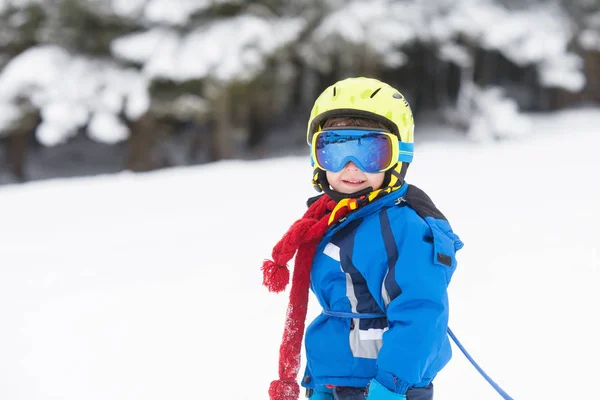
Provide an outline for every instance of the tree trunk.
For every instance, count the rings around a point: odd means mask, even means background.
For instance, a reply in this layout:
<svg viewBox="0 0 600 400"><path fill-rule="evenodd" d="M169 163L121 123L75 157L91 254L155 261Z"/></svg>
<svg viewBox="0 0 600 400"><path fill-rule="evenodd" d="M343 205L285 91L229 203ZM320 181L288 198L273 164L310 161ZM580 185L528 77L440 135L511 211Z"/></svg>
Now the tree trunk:
<svg viewBox="0 0 600 400"><path fill-rule="evenodd" d="M259 97L256 101L250 101L248 108L248 115L247 126L248 132L247 147L251 152L262 153L261 146L265 142L266 132L264 121L267 114L263 100Z"/></svg>
<svg viewBox="0 0 600 400"><path fill-rule="evenodd" d="M458 121L454 121L461 129L468 130L474 113L473 102L476 87L475 80L475 63L476 61L475 46L469 42L466 47L470 57L471 61L470 65L466 66L461 66L460 82L460 86L456 103L456 108L458 117Z"/></svg>
<svg viewBox="0 0 600 400"><path fill-rule="evenodd" d="M433 83L433 104L435 108L446 107L447 105L447 99L446 95L447 91L447 64L439 58L435 57L432 61L434 70Z"/></svg>
<svg viewBox="0 0 600 400"><path fill-rule="evenodd" d="M193 128L194 131L186 157L188 163L198 163L201 159L199 154L203 153L208 145L207 136L210 130L206 127L210 124L201 118L196 118L198 119L194 119ZM201 162L205 162L204 158Z"/></svg>
<svg viewBox="0 0 600 400"><path fill-rule="evenodd" d="M26 113L19 123L18 126L7 139L7 162L14 178L21 182L25 182L27 179L25 170L27 151L28 153L30 135L35 129L39 122L39 112L32 109Z"/></svg>
<svg viewBox="0 0 600 400"><path fill-rule="evenodd" d="M9 136L7 143L7 162L10 168L12 175L18 182L26 182L25 169L25 164L28 147L28 142L29 136L27 133L19 132L20 133L15 133Z"/></svg>
<svg viewBox="0 0 600 400"><path fill-rule="evenodd" d="M154 128L153 119L148 112L135 121L131 121L127 124L130 130L130 136L127 142L127 152L125 164L127 169L136 172L150 171L154 168L152 155L154 144Z"/></svg>
<svg viewBox="0 0 600 400"><path fill-rule="evenodd" d="M600 51L590 51L585 52L584 56L585 64L585 71L587 82L585 90L585 100L588 101L600 103Z"/></svg>
<svg viewBox="0 0 600 400"><path fill-rule="evenodd" d="M231 159L233 156L233 139L232 126L229 105L230 101L229 97L230 95L227 87L222 87L214 100L213 107L212 123L210 135L211 136L210 157L211 161L217 161L225 159Z"/></svg>
<svg viewBox="0 0 600 400"><path fill-rule="evenodd" d="M375 77L379 76L379 72L378 58L371 50L367 44L364 44L362 51L362 70L359 74L363 76L370 77Z"/></svg>

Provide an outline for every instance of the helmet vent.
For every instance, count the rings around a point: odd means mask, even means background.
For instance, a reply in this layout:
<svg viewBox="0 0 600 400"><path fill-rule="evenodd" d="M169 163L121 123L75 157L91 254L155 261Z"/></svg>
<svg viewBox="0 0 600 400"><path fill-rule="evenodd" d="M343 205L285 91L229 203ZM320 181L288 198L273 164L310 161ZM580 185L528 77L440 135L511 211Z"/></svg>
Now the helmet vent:
<svg viewBox="0 0 600 400"><path fill-rule="evenodd" d="M377 89L371 94L370 98L373 98L381 89L381 87Z"/></svg>
<svg viewBox="0 0 600 400"><path fill-rule="evenodd" d="M335 97L337 94L336 87L333 87L333 96Z"/></svg>

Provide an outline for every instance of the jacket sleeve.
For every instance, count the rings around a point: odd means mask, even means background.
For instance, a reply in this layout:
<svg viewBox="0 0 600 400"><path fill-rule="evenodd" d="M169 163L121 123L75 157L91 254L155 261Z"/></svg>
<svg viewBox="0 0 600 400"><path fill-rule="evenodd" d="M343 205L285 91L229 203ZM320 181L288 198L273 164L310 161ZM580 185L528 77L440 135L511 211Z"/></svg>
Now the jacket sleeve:
<svg viewBox="0 0 600 400"><path fill-rule="evenodd" d="M447 288L453 271L456 266L454 240L432 223L420 219L418 224L406 224L393 230L394 244L387 243L388 252L395 256L395 262L390 262L387 274L382 283L382 294L388 320L388 329L383 336L383 345L378 356L378 371L376 380L392 392L404 393L411 387L425 379L433 379L427 374L434 374L444 365L431 369L432 363L439 364L436 360L444 348L447 353L443 356L449 359L447 339L448 314L448 301Z"/></svg>

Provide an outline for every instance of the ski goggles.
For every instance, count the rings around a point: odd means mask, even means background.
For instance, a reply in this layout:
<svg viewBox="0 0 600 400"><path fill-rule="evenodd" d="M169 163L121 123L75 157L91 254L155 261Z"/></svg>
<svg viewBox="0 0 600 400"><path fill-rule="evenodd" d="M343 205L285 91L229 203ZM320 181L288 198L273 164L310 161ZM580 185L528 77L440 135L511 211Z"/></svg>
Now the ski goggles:
<svg viewBox="0 0 600 400"><path fill-rule="evenodd" d="M369 129L339 128L320 131L314 134L312 141L311 152L313 164L324 171L339 172L351 161L364 172L369 173L383 172L392 168L399 162L412 162L414 147L412 143L404 143L399 141L397 136L388 132Z"/></svg>

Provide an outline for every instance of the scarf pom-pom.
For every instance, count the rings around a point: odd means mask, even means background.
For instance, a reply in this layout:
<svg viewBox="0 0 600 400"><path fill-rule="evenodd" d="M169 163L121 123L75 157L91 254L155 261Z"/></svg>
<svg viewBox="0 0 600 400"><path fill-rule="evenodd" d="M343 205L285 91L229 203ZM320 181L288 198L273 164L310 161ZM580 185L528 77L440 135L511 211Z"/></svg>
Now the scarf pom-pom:
<svg viewBox="0 0 600 400"><path fill-rule="evenodd" d="M263 275L263 285L267 287L270 292L282 292L286 287L289 282L290 276L290 272L287 266L281 266L270 260L265 260L262 267Z"/></svg>
<svg viewBox="0 0 600 400"><path fill-rule="evenodd" d="M280 380L276 380L271 382L269 389L269 396L270 400L299 400L300 390L298 383L294 381L292 382L287 382Z"/></svg>

